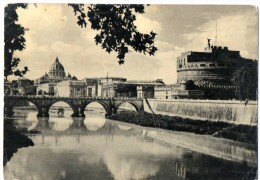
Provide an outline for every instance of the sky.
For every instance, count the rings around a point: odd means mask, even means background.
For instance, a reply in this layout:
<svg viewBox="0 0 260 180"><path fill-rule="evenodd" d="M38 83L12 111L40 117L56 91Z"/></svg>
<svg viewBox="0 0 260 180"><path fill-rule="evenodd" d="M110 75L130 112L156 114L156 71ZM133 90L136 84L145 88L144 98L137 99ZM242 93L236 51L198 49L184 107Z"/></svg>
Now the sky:
<svg viewBox="0 0 260 180"><path fill-rule="evenodd" d="M176 64L176 59L182 52L189 51L203 51L207 44L207 38L212 39L212 44L220 46L227 46L231 50L239 50L242 56L247 58L258 59L258 12L257 8L253 6L239 5L222 6L218 5L151 5L145 7L145 13L137 16L136 25L138 30L143 33L148 33L152 31L157 33L155 44L158 49L154 56L145 55L134 51L130 52L126 56L124 65L118 65L117 53L108 53L94 43L94 37L97 32L90 29L90 22L85 29L77 25L77 19L71 8L64 4L30 4L27 9L19 9L18 11L20 24L29 29L25 35L27 48L14 54L21 59L20 67L28 66L30 71L24 76L33 80L38 78L48 71L51 65L55 60L57 56L63 65L67 74L75 75L78 79L82 79L86 77L104 77L108 74L110 76L124 77L130 80L148 80L163 79L165 83L170 84L175 83L177 79ZM217 33L217 40L214 39Z"/></svg>

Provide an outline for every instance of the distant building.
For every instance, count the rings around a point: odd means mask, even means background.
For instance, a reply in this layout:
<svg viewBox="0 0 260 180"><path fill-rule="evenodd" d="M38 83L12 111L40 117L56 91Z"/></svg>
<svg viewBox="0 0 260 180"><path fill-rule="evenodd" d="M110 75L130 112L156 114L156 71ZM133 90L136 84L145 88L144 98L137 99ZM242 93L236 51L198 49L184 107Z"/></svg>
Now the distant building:
<svg viewBox="0 0 260 180"><path fill-rule="evenodd" d="M88 96L91 97L97 96L100 97L115 97L116 91L115 93L115 88L114 84L119 83L127 82L125 81L128 79L121 77L101 77L99 78L84 78L83 81L87 82L88 88Z"/></svg>
<svg viewBox="0 0 260 180"><path fill-rule="evenodd" d="M133 85L136 86L137 92L137 97L140 98L154 98L155 96L155 89L156 87L165 86L165 84L162 79L156 79L158 80L150 81L152 80L148 81L136 80L132 81L128 81L128 83Z"/></svg>
<svg viewBox="0 0 260 180"><path fill-rule="evenodd" d="M37 87L37 95L47 95L54 96L55 94L55 89L56 83L53 83L49 82L51 83L46 83L42 84Z"/></svg>
<svg viewBox="0 0 260 180"><path fill-rule="evenodd" d="M143 80L145 81L139 80L135 80L127 81L127 79L122 77L110 77L106 76L108 77L94 78L86 78L82 80L86 82L87 82L88 89L92 88L92 93L89 93L88 96L95 96L108 97L110 98L117 97L148 98L154 98L154 88L157 86L164 86L164 82L160 79L154 81L152 80ZM89 89L88 92L90 92Z"/></svg>
<svg viewBox="0 0 260 180"><path fill-rule="evenodd" d="M88 89L87 84L87 83L83 81L74 80L71 80L67 81L63 81L56 84L54 88L54 96L69 97L85 97L89 95L92 95L92 91L91 89ZM87 92L90 91L91 91L91 92Z"/></svg>
<svg viewBox="0 0 260 180"><path fill-rule="evenodd" d="M67 80L72 80L72 78L70 74L68 72L68 76L66 76L65 70L63 66L60 62L58 58L58 56L55 60L55 61L51 66L48 73L46 73L41 77L35 80L35 85L38 85L46 83L55 83Z"/></svg>
<svg viewBox="0 0 260 180"><path fill-rule="evenodd" d="M69 81L73 79L69 73L68 72L68 76L66 76L65 70L63 66L60 62L58 58L58 56L55 60L55 61L50 67L49 72L34 81L35 86L37 87L36 94L39 95L48 95L52 96L56 95L56 87L57 83L64 81Z"/></svg>
<svg viewBox="0 0 260 180"><path fill-rule="evenodd" d="M83 81L87 83L87 96L90 97L99 97L103 96L101 94L102 90L101 87L102 89L101 84L101 79L99 78L84 78Z"/></svg>
<svg viewBox="0 0 260 180"><path fill-rule="evenodd" d="M36 91L36 86L35 88L34 83L33 81L28 79L24 77L20 77L22 78L18 78L18 80L9 81L5 81L4 84L4 91L5 95L35 95Z"/></svg>
<svg viewBox="0 0 260 180"><path fill-rule="evenodd" d="M4 94L7 95L12 95L13 93L12 94L13 90L13 86L12 81L4 81Z"/></svg>
<svg viewBox="0 0 260 180"><path fill-rule="evenodd" d="M18 86L17 88L20 95L34 95L36 92L36 87L34 86L34 82L31 80L24 77L22 77L18 79L17 82Z"/></svg>
<svg viewBox="0 0 260 180"><path fill-rule="evenodd" d="M106 76L108 77L102 77L101 76L100 81L101 84L112 83L116 83L125 82L128 80L126 78L120 77L110 77Z"/></svg>
<svg viewBox="0 0 260 180"><path fill-rule="evenodd" d="M185 81L180 81L182 82L171 85L167 85L158 87L155 87L155 94L154 98L159 99L174 99L185 98L189 98L200 99L204 97L204 92L201 90L192 90L187 88L187 82Z"/></svg>
<svg viewBox="0 0 260 180"><path fill-rule="evenodd" d="M166 85L164 86L159 86L154 88L154 98L159 99L171 99L172 97L172 86L174 85Z"/></svg>

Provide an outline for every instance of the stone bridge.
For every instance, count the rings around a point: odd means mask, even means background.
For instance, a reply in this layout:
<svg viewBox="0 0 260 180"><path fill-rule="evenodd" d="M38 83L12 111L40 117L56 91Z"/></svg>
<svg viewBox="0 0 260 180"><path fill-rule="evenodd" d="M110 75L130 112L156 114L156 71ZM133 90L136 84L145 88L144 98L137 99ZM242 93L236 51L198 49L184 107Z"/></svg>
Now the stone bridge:
<svg viewBox="0 0 260 180"><path fill-rule="evenodd" d="M29 102L33 104L34 104L37 109L38 113L37 116L40 117L49 117L49 111L52 105L58 102L64 102L66 103L72 108L73 112L72 116L75 117L83 117L85 116L84 112L87 105L93 102L96 102L102 105L106 112L106 116L113 114L116 114L120 106L124 103L129 103L134 106L134 108L138 111L144 110L143 105L143 100L139 98L116 98L94 97L96 98L90 97L67 97L45 96L4 96L4 113L5 117L9 117L13 116L13 109L19 101L20 102Z"/></svg>

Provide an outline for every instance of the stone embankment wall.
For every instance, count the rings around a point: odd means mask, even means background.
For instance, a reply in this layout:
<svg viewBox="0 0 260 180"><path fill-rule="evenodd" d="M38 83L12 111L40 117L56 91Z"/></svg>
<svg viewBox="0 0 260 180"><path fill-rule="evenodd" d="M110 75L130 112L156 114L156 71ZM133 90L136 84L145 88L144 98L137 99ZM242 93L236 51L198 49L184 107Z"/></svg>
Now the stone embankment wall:
<svg viewBox="0 0 260 180"><path fill-rule="evenodd" d="M216 157L239 162L246 162L254 166L257 164L257 147L254 145L247 144L234 141L220 138L216 138L211 136L205 135L200 135L191 133L177 132L155 131L152 130L147 132L146 136L167 143L176 145L181 147L190 149L190 150L205 154Z"/></svg>
<svg viewBox="0 0 260 180"><path fill-rule="evenodd" d="M169 100L163 99L148 99L144 101L144 109L146 112L165 115L174 116L178 116L180 117L201 120L205 120L220 121L238 124L244 124L257 125L257 101L249 101L247 105L245 105L245 102L233 100L197 100L173 99Z"/></svg>

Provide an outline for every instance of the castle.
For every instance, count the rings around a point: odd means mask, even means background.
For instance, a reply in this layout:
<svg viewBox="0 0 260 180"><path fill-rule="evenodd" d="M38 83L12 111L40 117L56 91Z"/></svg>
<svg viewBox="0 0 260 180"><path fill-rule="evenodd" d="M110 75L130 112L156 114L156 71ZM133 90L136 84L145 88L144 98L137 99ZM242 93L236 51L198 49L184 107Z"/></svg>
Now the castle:
<svg viewBox="0 0 260 180"><path fill-rule="evenodd" d="M234 72L239 64L244 63L245 59L241 57L239 51L232 51L225 47L216 46L212 47L210 52L198 52L190 51L182 53L181 56L177 57L177 82L181 82L183 80L187 81L191 80L195 82L195 84L200 86L203 85L230 85L230 81Z"/></svg>
<svg viewBox="0 0 260 180"><path fill-rule="evenodd" d="M241 57L240 51L229 50L228 47L212 46L210 44L210 39L208 39L208 47L206 47L204 52L190 51L182 53L177 59L177 83L170 85L155 88L155 98L164 99L190 98L201 99L231 99L235 98L235 87L232 81L233 75L236 70L252 60Z"/></svg>

